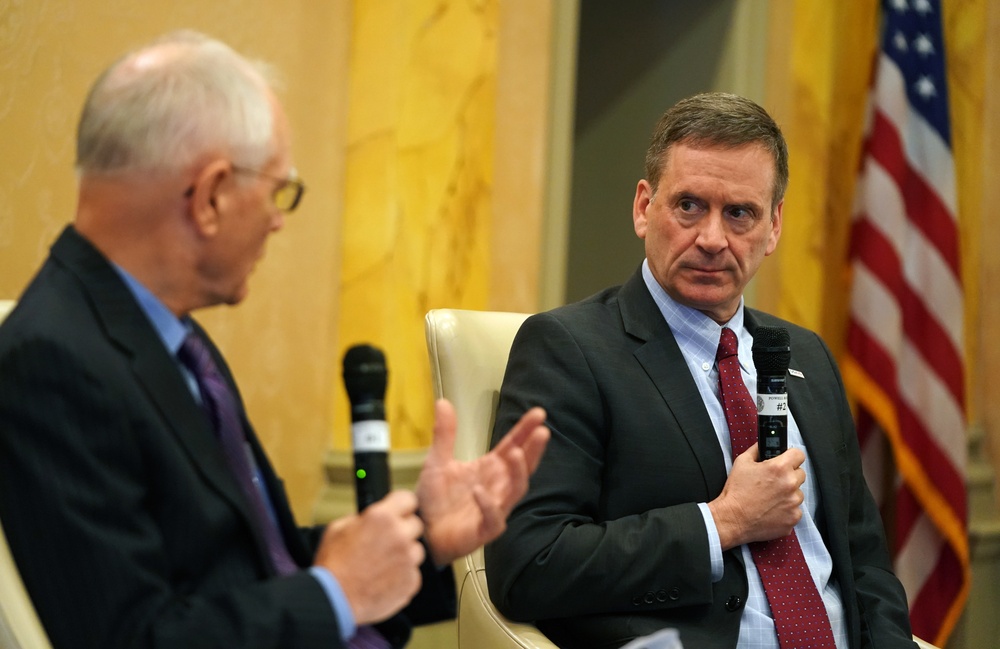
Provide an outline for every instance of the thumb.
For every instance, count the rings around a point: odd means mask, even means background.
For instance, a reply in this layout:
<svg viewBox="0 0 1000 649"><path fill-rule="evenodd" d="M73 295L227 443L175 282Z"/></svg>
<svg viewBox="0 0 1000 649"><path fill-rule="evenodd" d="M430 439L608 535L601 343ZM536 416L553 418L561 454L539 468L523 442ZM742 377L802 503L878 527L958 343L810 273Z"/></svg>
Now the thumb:
<svg viewBox="0 0 1000 649"><path fill-rule="evenodd" d="M430 456L436 460L445 462L453 459L456 434L457 420L453 405L446 399L442 398L437 400L435 404L435 421Z"/></svg>

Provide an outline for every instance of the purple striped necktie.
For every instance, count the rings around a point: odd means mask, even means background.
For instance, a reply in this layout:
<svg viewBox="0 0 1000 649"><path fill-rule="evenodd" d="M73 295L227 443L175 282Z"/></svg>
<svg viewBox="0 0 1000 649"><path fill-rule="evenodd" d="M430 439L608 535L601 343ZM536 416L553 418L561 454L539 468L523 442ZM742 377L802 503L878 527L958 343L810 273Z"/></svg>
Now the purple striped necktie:
<svg viewBox="0 0 1000 649"><path fill-rule="evenodd" d="M268 510L262 493L255 483L254 472L250 462L250 451L234 395L219 371L206 344L198 335L192 332L188 334L178 353L178 357L193 374L199 386L204 407L212 422L229 468L253 509L258 529L265 543L273 567L278 575L290 575L300 569L291 557L281 536L280 530ZM391 645L371 626L359 626L355 635L348 642L348 646L354 649L390 649Z"/></svg>
<svg viewBox="0 0 1000 649"><path fill-rule="evenodd" d="M835 642L825 605L811 576L796 534L794 530L788 536L770 541L749 543L749 548L762 581L771 610L779 643L780 649L835 649ZM723 328L717 355L722 402L730 432L733 459L757 442L757 408L743 380L737 356L738 338L730 328Z"/></svg>
<svg viewBox="0 0 1000 649"><path fill-rule="evenodd" d="M200 389L204 408L210 417L227 464L253 511L257 529L264 541L272 566L278 575L289 575L300 569L291 557L281 536L279 528L269 512L262 493L255 483L245 432L234 395L220 373L205 342L196 333L189 333L178 353L178 357L194 375Z"/></svg>

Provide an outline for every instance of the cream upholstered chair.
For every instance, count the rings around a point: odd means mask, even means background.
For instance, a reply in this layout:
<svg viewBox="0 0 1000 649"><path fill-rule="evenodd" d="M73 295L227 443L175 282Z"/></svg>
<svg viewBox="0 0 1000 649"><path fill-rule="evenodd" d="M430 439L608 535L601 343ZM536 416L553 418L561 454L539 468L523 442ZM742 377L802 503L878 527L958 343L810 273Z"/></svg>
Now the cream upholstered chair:
<svg viewBox="0 0 1000 649"><path fill-rule="evenodd" d="M429 311L424 320L435 396L449 398L455 406L458 418L458 435L455 452L458 459L471 460L487 451L500 389L512 340L528 314L443 309ZM497 610L489 598L482 548L455 563L455 569L460 591L458 621L459 649L503 649L514 648L547 649L556 647L533 626L511 622ZM933 645L914 636L919 649L939 649Z"/></svg>
<svg viewBox="0 0 1000 649"><path fill-rule="evenodd" d="M455 456L463 460L473 459L487 452L494 419L494 413L511 343L521 324L528 314L441 309L429 311L425 319L425 328L435 394L449 399L455 406L458 422ZM533 626L509 621L495 608L489 597L482 548L454 563L459 588L458 631L459 649L555 649L555 645Z"/></svg>
<svg viewBox="0 0 1000 649"><path fill-rule="evenodd" d="M46 634L37 617L9 550L3 530L0 523L0 649L49 649L50 645ZM13 308L14 300L0 300L0 323Z"/></svg>

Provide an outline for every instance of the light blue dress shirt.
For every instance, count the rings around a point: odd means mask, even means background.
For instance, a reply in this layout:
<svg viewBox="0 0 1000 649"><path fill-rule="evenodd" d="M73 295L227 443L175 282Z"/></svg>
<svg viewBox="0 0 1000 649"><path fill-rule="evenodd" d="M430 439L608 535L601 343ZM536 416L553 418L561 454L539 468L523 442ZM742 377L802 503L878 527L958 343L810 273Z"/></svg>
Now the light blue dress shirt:
<svg viewBox="0 0 1000 649"><path fill-rule="evenodd" d="M678 303L671 298L653 276L646 260L642 266L642 273L647 287L672 331L709 414L726 462L727 472L731 471L733 461L729 431L721 401L716 354L723 327L702 312ZM819 496L813 481L810 460L794 417L788 413L788 444L801 449L807 455L802 467L805 472L803 515L795 529L810 572L825 603L838 649L846 649L848 642L842 602L838 585L832 576L832 559L816 525ZM737 649L778 649L778 642L770 609L759 574L747 545L742 545L741 549L746 567L749 589L747 602L742 615ZM739 342L738 357L744 381L751 396L756 390L756 372L752 359L753 338L744 327L744 305L741 297L740 306L731 320L725 324L737 334ZM724 570L721 544L716 525L707 503L699 503L709 536L713 582L721 580Z"/></svg>
<svg viewBox="0 0 1000 649"><path fill-rule="evenodd" d="M196 379L187 367L177 359L177 354L185 338L192 329L191 323L177 318L156 296L121 267L112 264L123 280L154 328L170 354L174 359L195 399L201 404L201 396ZM337 618L342 639L347 642L356 632L356 623L349 603L339 583L330 571L320 566L311 566L309 571L322 587L328 598ZM261 479L259 469L252 455L248 453L253 464L253 473L258 477L254 481L262 493L268 511L274 516L273 503Z"/></svg>

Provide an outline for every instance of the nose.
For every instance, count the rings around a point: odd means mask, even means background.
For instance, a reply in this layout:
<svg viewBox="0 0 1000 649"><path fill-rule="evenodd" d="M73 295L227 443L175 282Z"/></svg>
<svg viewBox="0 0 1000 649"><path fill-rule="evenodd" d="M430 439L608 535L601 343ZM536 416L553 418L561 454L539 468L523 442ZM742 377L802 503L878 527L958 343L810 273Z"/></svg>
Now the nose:
<svg viewBox="0 0 1000 649"><path fill-rule="evenodd" d="M696 245L709 254L716 254L725 249L728 245L727 234L724 219L721 213L713 211L700 221Z"/></svg>

